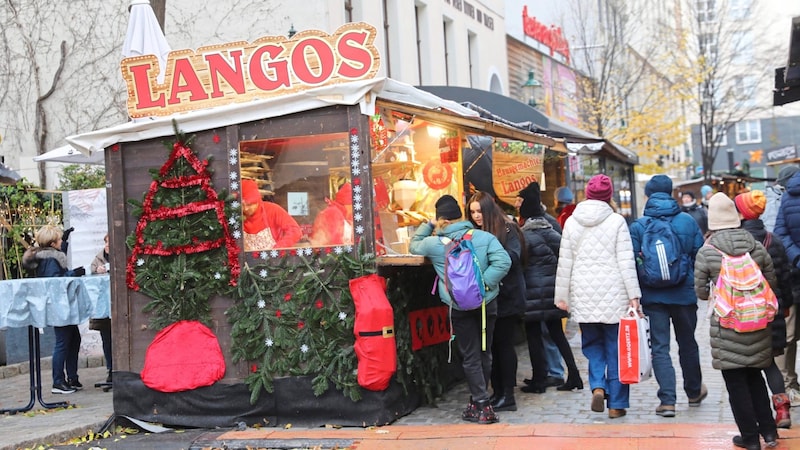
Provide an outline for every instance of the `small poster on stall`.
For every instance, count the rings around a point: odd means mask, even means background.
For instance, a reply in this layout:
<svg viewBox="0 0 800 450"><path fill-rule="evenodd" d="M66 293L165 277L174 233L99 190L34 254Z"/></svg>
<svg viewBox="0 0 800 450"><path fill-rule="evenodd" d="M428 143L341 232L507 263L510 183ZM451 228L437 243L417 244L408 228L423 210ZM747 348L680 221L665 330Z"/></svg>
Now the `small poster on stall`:
<svg viewBox="0 0 800 450"><path fill-rule="evenodd" d="M529 184L534 181L542 183L543 163L545 146L526 142L496 139L493 145L492 160L493 187L496 195L501 200L509 204L514 204L517 194Z"/></svg>
<svg viewBox="0 0 800 450"><path fill-rule="evenodd" d="M90 265L94 258L104 247L104 238L108 231L108 215L105 188L69 191L65 193L63 202L64 212L64 228L75 227L74 231L70 234L68 252L68 263L71 268L82 266L86 269L86 274L90 275Z"/></svg>

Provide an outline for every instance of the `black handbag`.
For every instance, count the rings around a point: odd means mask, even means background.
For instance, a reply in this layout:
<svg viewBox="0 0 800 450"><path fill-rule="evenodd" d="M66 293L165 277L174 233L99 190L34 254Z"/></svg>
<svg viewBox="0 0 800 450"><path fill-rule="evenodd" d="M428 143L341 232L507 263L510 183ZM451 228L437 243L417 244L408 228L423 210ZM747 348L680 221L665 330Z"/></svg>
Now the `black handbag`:
<svg viewBox="0 0 800 450"><path fill-rule="evenodd" d="M92 318L89 322L89 329L99 331L110 331L111 327L111 318L106 318L96 319Z"/></svg>

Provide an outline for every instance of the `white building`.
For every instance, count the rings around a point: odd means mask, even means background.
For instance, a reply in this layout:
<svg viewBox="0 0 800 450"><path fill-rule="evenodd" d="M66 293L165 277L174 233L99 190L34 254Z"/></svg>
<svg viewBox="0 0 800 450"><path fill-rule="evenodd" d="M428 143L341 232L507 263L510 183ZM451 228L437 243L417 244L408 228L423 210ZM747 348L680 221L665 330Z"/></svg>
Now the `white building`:
<svg viewBox="0 0 800 450"><path fill-rule="evenodd" d="M165 35L172 49L192 49L211 44L254 40L262 36L287 34L292 30L318 29L330 33L348 21L364 21L376 27L379 34L376 44L381 51L383 61L378 76L387 76L412 85L447 85L478 88L508 95L508 79L505 35L504 4L502 0L371 0L241 1L225 0L205 3L201 9L195 1L171 0L165 3ZM0 57L0 153L8 164L33 183L40 183L39 165L31 159L38 154L62 145L66 136L108 126L126 121L125 102L127 94L118 69L127 22L127 1L104 2L99 5L89 0L77 0L72 2L58 3L45 13L34 1L26 2L14 16L8 8L0 9L0 25L4 29L6 57ZM50 163L45 188L57 186L56 169Z"/></svg>

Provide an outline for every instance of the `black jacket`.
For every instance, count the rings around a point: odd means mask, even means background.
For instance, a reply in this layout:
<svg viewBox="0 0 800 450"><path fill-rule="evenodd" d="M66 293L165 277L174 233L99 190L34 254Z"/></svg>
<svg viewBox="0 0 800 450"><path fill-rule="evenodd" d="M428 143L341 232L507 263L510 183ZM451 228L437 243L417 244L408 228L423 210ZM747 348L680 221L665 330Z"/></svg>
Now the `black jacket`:
<svg viewBox="0 0 800 450"><path fill-rule="evenodd" d="M688 207L681 205L681 211L685 212L691 216L697 223L701 230L701 232L704 236L708 230L708 223L707 210L702 206L696 204Z"/></svg>
<svg viewBox="0 0 800 450"><path fill-rule="evenodd" d="M524 319L528 322L557 320L567 316L566 312L559 309L554 305L555 284L561 236L544 217L534 217L527 220L522 228L525 239L528 256L528 263L525 269L526 298Z"/></svg>
<svg viewBox="0 0 800 450"><path fill-rule="evenodd" d="M525 306L525 301L524 297L525 289L525 281L521 258L521 252L523 243L520 242L517 232L511 228L515 224L508 224L506 227L506 239L504 247L511 260L511 267L508 273L501 281L497 298L498 312L498 317L506 317L520 315L524 312Z"/></svg>

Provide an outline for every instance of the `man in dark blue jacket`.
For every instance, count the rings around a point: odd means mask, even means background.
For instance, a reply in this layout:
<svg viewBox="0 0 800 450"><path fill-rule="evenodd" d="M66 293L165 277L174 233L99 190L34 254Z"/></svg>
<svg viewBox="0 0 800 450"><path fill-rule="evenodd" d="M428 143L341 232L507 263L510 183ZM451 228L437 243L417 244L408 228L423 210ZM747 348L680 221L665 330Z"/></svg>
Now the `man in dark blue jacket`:
<svg viewBox="0 0 800 450"><path fill-rule="evenodd" d="M648 198L644 211L644 216L631 224L630 231L635 257L658 257L654 255L639 255L650 250L643 248L643 238L647 222L661 217L669 221L684 254L689 255L690 260L684 282L673 286L653 288L640 282L642 291L641 304L644 312L650 319L653 372L659 385L658 396L661 404L656 408L656 415L674 418L676 401L676 377L670 354L670 320L674 329L680 357L680 365L683 373L684 389L689 400L689 406L698 406L707 395L707 390L702 381L698 345L694 337L697 321L697 298L694 291L694 257L703 243L703 237L697 222L688 214L683 212L675 199L671 196L672 180L665 175L656 175L645 185L645 194Z"/></svg>

